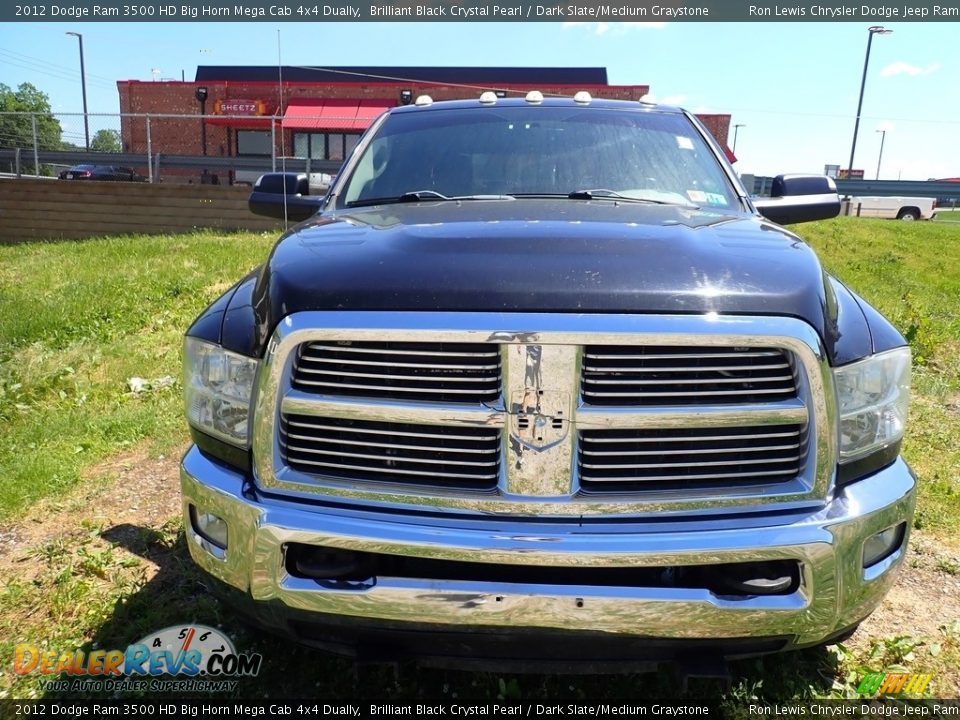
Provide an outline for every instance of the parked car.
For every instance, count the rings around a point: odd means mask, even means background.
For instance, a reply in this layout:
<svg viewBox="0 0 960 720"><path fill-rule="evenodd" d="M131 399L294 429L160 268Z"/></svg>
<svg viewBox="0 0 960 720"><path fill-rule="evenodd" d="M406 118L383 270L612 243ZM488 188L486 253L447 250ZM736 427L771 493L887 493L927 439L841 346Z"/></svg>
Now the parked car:
<svg viewBox="0 0 960 720"><path fill-rule="evenodd" d="M659 661L719 666L729 658L821 644L847 635L881 602L904 559L915 505L916 479L900 455L908 404L911 354L902 335L865 301L827 273L803 238L779 224L835 217L840 205L832 179L818 176L778 175L771 198L751 199L713 138L690 112L643 103L576 98L500 98L485 92L478 100L418 103L391 109L372 124L324 196L310 196L307 175L267 174L256 183L250 207L271 216L308 219L281 236L265 261L204 311L186 333L184 362L187 417L194 442L181 462L184 521L190 554L215 589L266 627L302 642L372 660L424 657L450 664L620 670Z"/></svg>
<svg viewBox="0 0 960 720"><path fill-rule="evenodd" d="M933 218L937 205L935 197L869 196L856 196L846 199L849 203L849 214L861 217L874 217L906 221L929 220Z"/></svg>
<svg viewBox="0 0 960 720"><path fill-rule="evenodd" d="M58 178L62 180L89 180L112 181L127 181L142 182L146 179L130 168L118 166L103 165L81 164L69 168L59 173Z"/></svg>

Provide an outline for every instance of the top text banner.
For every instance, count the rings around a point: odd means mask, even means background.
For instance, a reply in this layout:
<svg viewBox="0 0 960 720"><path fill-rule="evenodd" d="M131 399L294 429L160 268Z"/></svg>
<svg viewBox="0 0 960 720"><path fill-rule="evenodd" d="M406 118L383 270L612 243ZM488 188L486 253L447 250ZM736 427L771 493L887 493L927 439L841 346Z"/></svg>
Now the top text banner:
<svg viewBox="0 0 960 720"><path fill-rule="evenodd" d="M403 0L396 2L369 0L331 0L317 4L309 0L211 0L207 2L168 2L161 0L65 0L53 2L41 1L0 3L0 21L12 22L77 21L103 22L156 21L296 21L335 22L339 21L566 22L574 21L631 22L864 22L868 23L897 21L934 22L960 20L960 0L890 2L833 2L746 0L567 0L563 2L532 2L528 0Z"/></svg>

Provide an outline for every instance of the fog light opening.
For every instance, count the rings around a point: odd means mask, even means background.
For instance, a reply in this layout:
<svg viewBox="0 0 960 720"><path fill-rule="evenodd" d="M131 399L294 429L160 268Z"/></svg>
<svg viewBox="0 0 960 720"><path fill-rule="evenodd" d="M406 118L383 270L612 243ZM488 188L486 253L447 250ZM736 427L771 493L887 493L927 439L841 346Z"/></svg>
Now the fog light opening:
<svg viewBox="0 0 960 720"><path fill-rule="evenodd" d="M895 553L901 546L905 537L906 523L901 523L873 535L864 542L862 561L863 568L869 568L885 560Z"/></svg>
<svg viewBox="0 0 960 720"><path fill-rule="evenodd" d="M211 513L200 513L194 505L190 505L189 511L192 528L197 535L218 549L225 551L228 546L228 530L226 522L220 517Z"/></svg>
<svg viewBox="0 0 960 720"><path fill-rule="evenodd" d="M288 572L293 576L311 580L339 582L368 580L376 574L373 559L366 553L336 548L313 546L292 543L285 546L285 562Z"/></svg>

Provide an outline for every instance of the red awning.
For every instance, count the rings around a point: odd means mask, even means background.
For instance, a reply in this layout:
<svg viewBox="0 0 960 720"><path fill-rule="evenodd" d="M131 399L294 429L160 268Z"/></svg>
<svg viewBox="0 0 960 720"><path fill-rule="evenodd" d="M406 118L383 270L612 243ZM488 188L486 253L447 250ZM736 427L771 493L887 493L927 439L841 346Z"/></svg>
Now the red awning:
<svg viewBox="0 0 960 720"><path fill-rule="evenodd" d="M293 101L289 104L282 120L282 126L287 129L314 130L365 130L375 118L388 108L384 101L336 99L321 100L317 99L302 99Z"/></svg>
<svg viewBox="0 0 960 720"><path fill-rule="evenodd" d="M358 107L356 118L354 125L354 129L366 130L380 114L389 109L389 106L384 104L383 101L371 100L362 100Z"/></svg>

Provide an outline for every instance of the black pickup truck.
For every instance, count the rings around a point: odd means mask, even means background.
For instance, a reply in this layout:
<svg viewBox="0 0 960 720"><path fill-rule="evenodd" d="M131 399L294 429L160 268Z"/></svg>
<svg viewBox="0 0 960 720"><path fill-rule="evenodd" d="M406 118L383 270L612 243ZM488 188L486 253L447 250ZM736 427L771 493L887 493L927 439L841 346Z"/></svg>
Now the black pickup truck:
<svg viewBox="0 0 960 720"><path fill-rule="evenodd" d="M210 306L188 330L184 348L187 415L194 443L182 461L183 505L190 553L220 591L266 626L314 646L383 659L417 657L468 665L481 659L508 666L621 668L689 657L732 658L824 643L848 633L878 605L904 559L915 502L915 478L899 454L907 412L911 358L903 337L869 305L824 270L809 245L782 224L833 217L840 207L832 180L814 176L779 176L771 199L751 199L712 138L691 113L640 102L547 98L533 94L436 103L426 97L385 113L370 127L324 197L310 197L303 175L265 175L250 196L254 211L305 221L284 233L265 262Z"/></svg>

